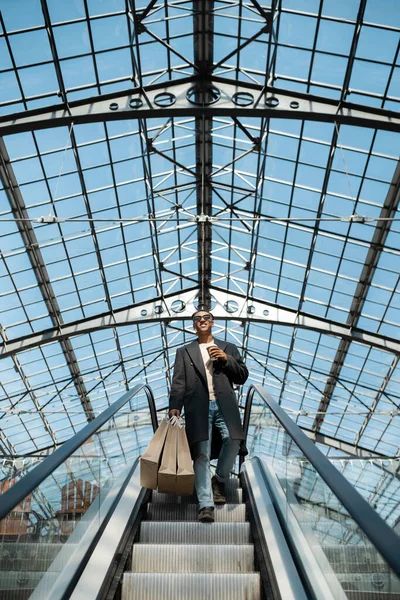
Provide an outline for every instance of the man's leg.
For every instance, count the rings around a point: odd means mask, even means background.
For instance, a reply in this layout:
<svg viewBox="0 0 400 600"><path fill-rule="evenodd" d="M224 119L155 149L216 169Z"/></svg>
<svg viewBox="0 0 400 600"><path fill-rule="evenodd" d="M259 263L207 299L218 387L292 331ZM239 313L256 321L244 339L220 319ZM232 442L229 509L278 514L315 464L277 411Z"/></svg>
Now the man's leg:
<svg viewBox="0 0 400 600"><path fill-rule="evenodd" d="M209 414L209 435L208 439L195 444L193 448L195 479L195 487L199 505L199 520L203 520L206 522L211 522L215 519L213 515L214 509L214 505L211 481L210 462L212 425L214 417L215 408L210 401ZM211 509L205 511L203 509Z"/></svg>
<svg viewBox="0 0 400 600"><path fill-rule="evenodd" d="M205 507L214 507L211 485L209 451L209 439L195 444L193 449L195 478L195 487L200 510Z"/></svg>
<svg viewBox="0 0 400 600"><path fill-rule="evenodd" d="M221 411L218 409L215 416L215 424L218 428L221 434L222 440L222 445L217 464L216 473L212 480L212 485L214 500L215 504L222 504L226 503L225 490L225 482L228 480L238 453L240 442L239 440L233 440L230 436L229 432Z"/></svg>

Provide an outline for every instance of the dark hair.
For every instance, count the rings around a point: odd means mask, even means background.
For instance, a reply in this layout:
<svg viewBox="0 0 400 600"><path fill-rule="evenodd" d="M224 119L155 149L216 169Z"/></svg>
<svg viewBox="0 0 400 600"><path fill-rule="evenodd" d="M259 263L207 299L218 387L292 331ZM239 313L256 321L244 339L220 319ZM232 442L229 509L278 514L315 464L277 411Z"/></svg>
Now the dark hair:
<svg viewBox="0 0 400 600"><path fill-rule="evenodd" d="M211 315L212 319L212 321L214 321L214 317L212 313L209 311L205 309L199 309L193 313L191 318L193 319L199 312L206 312L206 313Z"/></svg>

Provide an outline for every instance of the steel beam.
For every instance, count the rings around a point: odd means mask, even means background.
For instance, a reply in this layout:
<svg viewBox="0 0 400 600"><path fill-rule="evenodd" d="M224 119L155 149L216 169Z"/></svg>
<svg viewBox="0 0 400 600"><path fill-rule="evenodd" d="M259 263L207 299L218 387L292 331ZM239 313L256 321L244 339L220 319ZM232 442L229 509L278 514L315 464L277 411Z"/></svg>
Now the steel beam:
<svg viewBox="0 0 400 600"><path fill-rule="evenodd" d="M138 88L71 102L67 104L61 102L53 106L26 111L0 117L0 136L21 132L77 124L118 120L169 117L202 117L209 118L220 116L241 118L245 116L259 118L281 118L327 122L387 130L400 132L400 117L396 112L329 99L318 96L242 82L238 83L216 76L210 76L209 81L216 89L221 96L211 104L194 104L187 96L188 91L195 85L201 85L201 77L198 75L166 84L156 84L143 88ZM169 103L165 106L166 97Z"/></svg>
<svg viewBox="0 0 400 600"><path fill-rule="evenodd" d="M210 86L210 77L213 66L214 44L214 17L213 12L214 0L196 0L193 4L194 12L193 16L194 34L194 56L195 66L200 75L194 98L198 106L202 108L212 101L212 94ZM213 162L212 119L210 115L202 113L196 116L195 122L196 142L196 194L197 214L203 217L210 217L212 212L212 190L211 179ZM209 219L203 219L197 223L198 244L199 307L206 310L210 308L211 300L209 288L211 279L212 267L212 227Z"/></svg>
<svg viewBox="0 0 400 600"><path fill-rule="evenodd" d="M379 218L388 220L378 220L370 246L350 308L346 326L350 328L356 327L362 312L367 295L375 273L388 235L392 224L390 219L396 215L400 202L400 161L399 161L382 208ZM313 429L319 431L321 427L338 379L341 369L344 364L352 339L343 337L337 349L318 410L319 412L314 422ZM375 409L381 394L384 390L380 390L373 405ZM360 431L362 433L369 421L370 415L365 421Z"/></svg>
<svg viewBox="0 0 400 600"><path fill-rule="evenodd" d="M3 140L0 137L0 179L3 183L5 192L7 196L20 233L27 251L27 256L37 279L38 285L55 329L63 326L63 321L58 303L50 281L46 266L40 251L40 247L33 227L28 218L27 210L7 153ZM73 378L76 390L89 421L94 418L94 413L89 399L87 395L87 391L79 369L77 360L71 342L66 338L60 339L61 346L65 356L66 362Z"/></svg>
<svg viewBox="0 0 400 600"><path fill-rule="evenodd" d="M316 443L319 443L335 449L358 458L367 459L374 459L387 460L389 457L373 451L338 439L337 438L320 433L314 431L300 426L302 430L310 439ZM336 458L340 459L340 457L334 457Z"/></svg>
<svg viewBox="0 0 400 600"><path fill-rule="evenodd" d="M41 407L36 394L30 383L29 377L27 377L23 368L17 356L13 355L11 358L14 366L15 371L20 376L21 382L24 386L26 391L22 396L23 399L27 395L31 400L41 420L45 430L51 439L54 446L57 442L55 434L48 420L41 411ZM7 338L5 330L0 326L0 336L6 344ZM22 420L21 424L22 428L25 428L26 433L30 434L26 424ZM5 412L1 415L0 420L7 416L8 412ZM11 402L11 406L12 408L18 403L12 404ZM4 424L2 423L3 428L4 430ZM31 441L35 444L34 440Z"/></svg>
<svg viewBox="0 0 400 600"><path fill-rule="evenodd" d="M198 286L189 290L168 295L153 301L140 303L121 309L65 324L36 333L25 336L0 344L0 359L31 348L85 334L101 329L132 325L155 321L167 322L179 320L191 320L191 316L197 307L198 295ZM271 324L276 324L299 328L310 329L326 335L330 335L374 347L400 356L400 344L399 340L376 334L318 317L270 303L259 301L247 296L210 287L210 291L217 304L212 310L216 320ZM235 301L238 306L234 313L226 311L227 301Z"/></svg>
<svg viewBox="0 0 400 600"><path fill-rule="evenodd" d="M360 0L357 17L356 24L353 31L353 35L351 47L349 52L348 61L345 74L343 81L340 99L341 101L345 100L349 93L349 89L350 83L352 76L356 54L357 48L359 41L362 29L367 1L368 0Z"/></svg>
<svg viewBox="0 0 400 600"><path fill-rule="evenodd" d="M366 416L355 438L355 443L358 444L376 410L381 399L384 394L385 390L397 368L399 363L399 357L395 356L383 380L380 388L370 408L369 412ZM383 439L384 434L382 434Z"/></svg>

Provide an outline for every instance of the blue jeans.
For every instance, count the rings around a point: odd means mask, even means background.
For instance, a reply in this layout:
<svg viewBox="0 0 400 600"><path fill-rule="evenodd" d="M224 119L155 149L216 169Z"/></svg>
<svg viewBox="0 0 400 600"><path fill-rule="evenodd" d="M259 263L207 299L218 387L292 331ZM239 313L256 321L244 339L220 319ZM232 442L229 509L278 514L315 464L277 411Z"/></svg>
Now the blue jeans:
<svg viewBox="0 0 400 600"><path fill-rule="evenodd" d="M210 461L212 428L214 424L219 429L222 439L222 448L218 459L216 471L216 476L219 481L224 482L228 479L238 453L240 441L231 439L221 411L218 405L217 401L210 401L209 406L209 417L208 440L198 442L194 445L193 452L195 459L194 465L195 477L195 487L199 503L199 509L214 506L211 481Z"/></svg>

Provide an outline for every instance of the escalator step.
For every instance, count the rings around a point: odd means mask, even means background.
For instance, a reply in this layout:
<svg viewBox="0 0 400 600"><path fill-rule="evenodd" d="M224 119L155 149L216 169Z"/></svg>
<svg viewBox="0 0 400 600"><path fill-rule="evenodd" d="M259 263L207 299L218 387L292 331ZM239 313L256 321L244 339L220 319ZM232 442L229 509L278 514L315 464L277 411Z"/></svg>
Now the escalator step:
<svg viewBox="0 0 400 600"><path fill-rule="evenodd" d="M246 574L181 574L167 573L163 574L157 573L125 573L123 578L122 595L122 600L197 600L205 598L209 600L260 600L260 579L258 573Z"/></svg>
<svg viewBox="0 0 400 600"><path fill-rule="evenodd" d="M177 496L170 494L161 493L155 490L152 493L151 501L154 505L154 503L186 505L189 504L197 504L197 499L193 496Z"/></svg>
<svg viewBox="0 0 400 600"><path fill-rule="evenodd" d="M169 494L165 494L154 491L152 493L152 503L175 504L197 504L197 500L195 496L176 496ZM239 482L238 478L231 478L225 485L225 490L227 502L231 504L237 504L242 502L242 490L239 486Z"/></svg>
<svg viewBox="0 0 400 600"><path fill-rule="evenodd" d="M133 549L131 570L136 573L142 572L149 573L243 573L254 572L254 545L222 545L206 546L179 544L174 545L164 544L157 545L153 544L135 544Z"/></svg>
<svg viewBox="0 0 400 600"><path fill-rule="evenodd" d="M203 523L183 522L157 522L145 521L141 523L140 532L140 543L167 544L182 544L186 543L195 544L251 544L250 523L213 523L207 524Z"/></svg>
<svg viewBox="0 0 400 600"><path fill-rule="evenodd" d="M197 521L198 509L197 505L189 504L185 505L173 504L149 503L147 507L147 519L151 521ZM227 504L215 508L215 522L246 522L246 508L244 504Z"/></svg>

